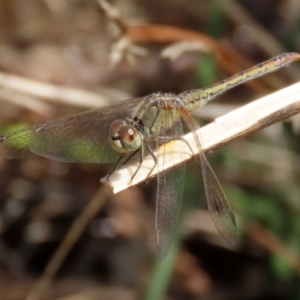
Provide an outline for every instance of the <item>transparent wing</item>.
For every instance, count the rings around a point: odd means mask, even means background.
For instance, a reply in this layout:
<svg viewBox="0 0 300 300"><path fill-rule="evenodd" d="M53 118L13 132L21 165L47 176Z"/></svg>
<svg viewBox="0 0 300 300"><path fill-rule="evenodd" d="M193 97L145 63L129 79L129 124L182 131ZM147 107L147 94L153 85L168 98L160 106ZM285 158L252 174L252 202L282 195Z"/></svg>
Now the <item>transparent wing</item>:
<svg viewBox="0 0 300 300"><path fill-rule="evenodd" d="M185 164L178 166L167 172L163 171L159 172L157 176L158 181L156 211L156 235L158 251L158 256L161 262L164 260L169 250L172 240L173 234L180 212L184 188L185 170ZM162 141L165 143L171 140L180 138L183 133L182 125L181 122L176 122L171 128L162 133L158 140L160 145ZM169 154L169 147L165 147L163 153L163 159L158 161L158 170L163 170L163 164L168 162L166 161L172 157Z"/></svg>
<svg viewBox="0 0 300 300"><path fill-rule="evenodd" d="M52 120L48 122L28 128L17 131L0 137L0 158L19 158L30 152L49 158L62 161L74 162L78 161L85 162L106 163L114 161L119 157L118 153L112 150L108 141L109 127L113 120L120 118L124 118L131 116L132 112L144 98L135 98L107 106L94 109L78 114Z"/></svg>
<svg viewBox="0 0 300 300"><path fill-rule="evenodd" d="M236 238L236 223L234 214L230 207L227 199L217 178L207 160L205 156L201 155L200 163L204 182L205 192L208 204L208 208L213 221L221 236L231 245L235 244Z"/></svg>
<svg viewBox="0 0 300 300"><path fill-rule="evenodd" d="M223 191L221 186L209 163L206 158L202 149L200 137L196 134L196 130L200 128L199 124L194 120L190 113L182 107L180 109L182 117L193 133L195 141L198 146L199 150L199 154L197 158L198 165L201 169L204 183L204 188L210 214L215 225L220 234L229 244L233 245L236 240L236 223L235 219L234 214Z"/></svg>

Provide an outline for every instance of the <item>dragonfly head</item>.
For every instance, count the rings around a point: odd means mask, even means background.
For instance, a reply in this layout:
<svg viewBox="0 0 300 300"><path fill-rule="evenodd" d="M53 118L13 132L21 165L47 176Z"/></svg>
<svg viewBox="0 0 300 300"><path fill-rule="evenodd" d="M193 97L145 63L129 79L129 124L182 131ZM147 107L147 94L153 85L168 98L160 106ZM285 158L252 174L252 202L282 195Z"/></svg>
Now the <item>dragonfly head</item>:
<svg viewBox="0 0 300 300"><path fill-rule="evenodd" d="M121 153L125 153L132 152L137 150L141 147L142 141L141 133L135 128L134 127L129 125L123 120L117 119L110 125L109 134L110 143L113 149Z"/></svg>

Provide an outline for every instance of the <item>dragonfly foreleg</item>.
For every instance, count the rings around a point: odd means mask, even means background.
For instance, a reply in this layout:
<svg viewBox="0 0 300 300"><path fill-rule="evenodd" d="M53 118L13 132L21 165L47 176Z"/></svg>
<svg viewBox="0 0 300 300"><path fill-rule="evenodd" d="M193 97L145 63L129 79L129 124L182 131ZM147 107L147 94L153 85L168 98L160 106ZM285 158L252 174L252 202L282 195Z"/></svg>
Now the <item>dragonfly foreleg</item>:
<svg viewBox="0 0 300 300"><path fill-rule="evenodd" d="M119 165L120 167L124 165L139 151L141 150L139 149L137 150L132 153L120 164L120 163L122 159L126 154L125 153L121 155L120 156L116 163L115 164L112 170L107 177L107 180L109 180L109 178L112 174L118 167ZM136 175L136 172L135 173Z"/></svg>
<svg viewBox="0 0 300 300"><path fill-rule="evenodd" d="M114 172L117 168L120 162L124 156L126 154L122 154L122 156L121 154L117 161L114 165L114 166L109 174L108 174L107 179L109 182L109 179L112 174L113 172L114 174Z"/></svg>
<svg viewBox="0 0 300 300"><path fill-rule="evenodd" d="M154 169L157 164L157 159L153 151L149 145L150 144L145 143L147 149L149 153L150 154L154 161L154 165L149 172L147 176L147 178L148 178ZM134 155L137 151L141 151L139 162L139 165L134 173L131 178L131 182L132 181L138 172L142 164L144 157L144 148L143 146L138 150L134 153ZM127 160L128 161L129 157Z"/></svg>
<svg viewBox="0 0 300 300"><path fill-rule="evenodd" d="M150 171L149 172L147 176L147 178L148 178L156 166L157 164L157 159L153 151L149 145L149 144L146 143L146 147L149 153L153 159L154 160L154 164ZM140 163L138 167L135 172L131 178L132 181L133 178L136 174L140 168L143 161L143 155L141 155Z"/></svg>

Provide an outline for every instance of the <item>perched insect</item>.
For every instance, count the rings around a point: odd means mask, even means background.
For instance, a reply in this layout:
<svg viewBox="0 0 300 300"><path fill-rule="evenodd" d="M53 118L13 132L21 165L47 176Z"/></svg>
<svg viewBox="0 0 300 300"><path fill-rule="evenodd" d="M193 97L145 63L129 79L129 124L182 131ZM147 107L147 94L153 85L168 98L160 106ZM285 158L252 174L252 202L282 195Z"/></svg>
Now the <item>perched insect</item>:
<svg viewBox="0 0 300 300"><path fill-rule="evenodd" d="M46 123L17 131L0 137L0 158L19 158L29 152L52 159L69 162L83 162L106 163L117 161L116 167L130 159L138 157L141 164L146 154L150 154L156 165L158 161L153 150L172 140L180 139L183 134L182 120L193 133L196 144L199 149L199 154L195 159L201 169L208 206L212 218L219 232L228 243L233 244L236 238L236 224L234 215L223 191L202 150L201 141L195 131L200 128L196 120L192 117L191 112L228 90L238 85L286 66L292 62L300 59L300 55L296 53L285 53L253 67L206 88L191 90L177 95L169 93L159 93L151 94L145 97L131 99L112 105L94 109L81 113L53 120ZM180 210L184 186L185 165L182 164L168 171L162 171L157 174L158 184L155 225L159 260L163 260L168 252ZM164 159L168 159L169 151L167 146L163 152ZM158 170L164 170L160 166Z"/></svg>

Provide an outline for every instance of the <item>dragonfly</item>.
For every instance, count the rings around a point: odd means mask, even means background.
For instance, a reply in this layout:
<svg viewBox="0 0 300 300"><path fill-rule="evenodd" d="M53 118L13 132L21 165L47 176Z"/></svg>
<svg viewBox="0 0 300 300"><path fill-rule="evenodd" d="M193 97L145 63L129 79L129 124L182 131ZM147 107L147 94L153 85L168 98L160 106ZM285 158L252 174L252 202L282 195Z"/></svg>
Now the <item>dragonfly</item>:
<svg viewBox="0 0 300 300"><path fill-rule="evenodd" d="M154 93L144 97L139 97L127 100L107 106L93 109L77 114L55 119L41 124L0 136L0 158L11 159L20 158L27 154L31 153L52 159L66 162L115 163L113 171L129 161L137 158L141 166L145 155L151 155L158 170L155 226L158 257L162 261L166 258L179 215L183 196L185 172L185 164L180 164L168 171L164 171L164 163L170 155L170 147L164 147L169 141L180 140L184 132L183 123L192 133L199 152L195 157L196 162L201 169L208 209L219 234L232 246L236 240L236 222L234 214L219 182L208 161L202 149L201 137L195 133L200 127L198 123L192 116L192 112L221 94L236 86L279 69L291 63L300 59L300 55L296 53L284 53L219 82L205 88L189 90L176 95L172 93ZM158 160L154 150L162 147L163 159ZM138 166L132 178L139 172Z"/></svg>

